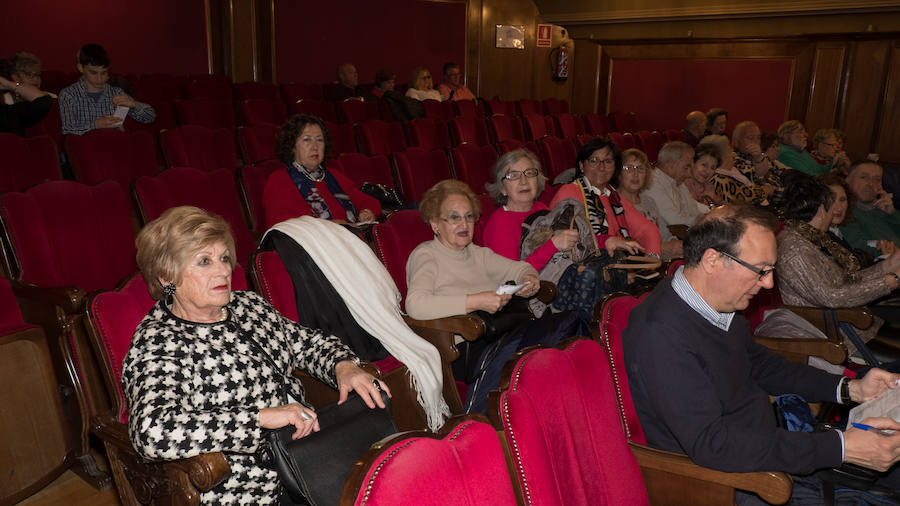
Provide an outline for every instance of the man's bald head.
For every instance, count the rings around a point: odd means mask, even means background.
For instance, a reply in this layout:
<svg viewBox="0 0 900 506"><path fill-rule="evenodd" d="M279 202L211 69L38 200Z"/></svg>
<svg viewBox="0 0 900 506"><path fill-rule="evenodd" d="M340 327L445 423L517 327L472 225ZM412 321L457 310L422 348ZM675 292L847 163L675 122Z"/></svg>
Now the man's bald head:
<svg viewBox="0 0 900 506"><path fill-rule="evenodd" d="M345 86L351 88L355 88L358 84L358 72L354 65L350 63L345 63L338 66L337 71L337 76L340 83Z"/></svg>
<svg viewBox="0 0 900 506"><path fill-rule="evenodd" d="M695 110L690 112L686 117L685 122L685 130L691 132L695 137L699 138L705 132L707 125L707 118L704 112Z"/></svg>

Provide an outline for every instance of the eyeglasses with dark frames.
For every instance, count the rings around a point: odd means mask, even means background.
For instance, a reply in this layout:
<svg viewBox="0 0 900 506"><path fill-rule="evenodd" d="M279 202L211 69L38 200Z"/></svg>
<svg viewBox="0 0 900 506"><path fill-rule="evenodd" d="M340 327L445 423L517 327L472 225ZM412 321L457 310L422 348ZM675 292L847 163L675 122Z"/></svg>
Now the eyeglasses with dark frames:
<svg viewBox="0 0 900 506"><path fill-rule="evenodd" d="M760 268L746 262L737 257L720 250L716 250L722 255L737 263L758 275L759 281L763 281L768 275L774 275L775 267L765 268L767 269Z"/></svg>
<svg viewBox="0 0 900 506"><path fill-rule="evenodd" d="M510 171L502 177L503 179L511 181L518 181L523 175L529 178L533 178L537 177L539 172L537 168L532 167L524 170L525 171Z"/></svg>

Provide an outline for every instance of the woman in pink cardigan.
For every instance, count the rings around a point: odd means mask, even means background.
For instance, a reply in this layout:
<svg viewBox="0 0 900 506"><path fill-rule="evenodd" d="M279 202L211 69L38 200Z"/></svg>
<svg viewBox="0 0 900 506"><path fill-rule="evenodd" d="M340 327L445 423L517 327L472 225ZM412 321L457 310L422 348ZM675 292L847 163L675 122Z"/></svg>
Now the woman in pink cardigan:
<svg viewBox="0 0 900 506"><path fill-rule="evenodd" d="M609 251L623 249L633 254L640 252L659 255L661 248L661 238L658 228L630 203L619 195L609 183L622 169L621 153L613 143L605 139L597 138L585 144L578 152L576 163L576 178L574 182L562 186L551 201L551 208L564 199L573 198L584 203L588 220L598 240L598 247L605 248Z"/></svg>
<svg viewBox="0 0 900 506"><path fill-rule="evenodd" d="M541 164L535 155L526 149L521 148L502 155L492 169L493 182L484 185L499 208L492 213L484 231L484 244L496 253L512 260L525 260L539 272L556 252L570 249L577 243L579 236L577 230L564 230L558 232L526 259L520 259L521 228L526 218L535 212L547 209L546 205L536 200L545 187L546 178L541 171Z"/></svg>

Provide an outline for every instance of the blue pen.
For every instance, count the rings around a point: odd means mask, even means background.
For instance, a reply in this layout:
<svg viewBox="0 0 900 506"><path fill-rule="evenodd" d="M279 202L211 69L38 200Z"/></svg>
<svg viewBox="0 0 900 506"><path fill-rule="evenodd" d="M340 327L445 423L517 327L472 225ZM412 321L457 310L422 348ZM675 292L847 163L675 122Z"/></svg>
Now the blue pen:
<svg viewBox="0 0 900 506"><path fill-rule="evenodd" d="M871 431L883 436L888 436L893 435L896 431L889 429L879 429L869 425L858 423L850 423L854 427L866 431Z"/></svg>

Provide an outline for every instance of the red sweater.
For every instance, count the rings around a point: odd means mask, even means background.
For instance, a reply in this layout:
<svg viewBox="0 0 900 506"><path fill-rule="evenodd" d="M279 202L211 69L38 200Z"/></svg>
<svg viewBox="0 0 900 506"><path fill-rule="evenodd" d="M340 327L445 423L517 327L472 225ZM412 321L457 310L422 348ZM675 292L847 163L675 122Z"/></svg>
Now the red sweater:
<svg viewBox="0 0 900 506"><path fill-rule="evenodd" d="M264 188L263 203L266 227L270 228L275 224L289 219L312 214L312 210L289 175L287 169L274 171L269 177ZM366 194L356 188L351 180L336 170L328 168L342 189L349 196L359 213L368 208L377 218L381 213L381 207L377 199ZM326 203L332 216L332 220L347 220L346 212L329 190L325 181L313 183Z"/></svg>
<svg viewBox="0 0 900 506"><path fill-rule="evenodd" d="M536 211L549 209L542 202L535 202L530 210L525 212L508 211L502 208L498 209L492 213L484 230L484 244L497 254L516 261L520 260L520 250L522 225L526 218ZM546 243L532 253L525 261L532 265L536 270L540 271L558 250L550 238Z"/></svg>
<svg viewBox="0 0 900 506"><path fill-rule="evenodd" d="M661 246L661 237L657 226L649 220L629 202L623 198L624 215L618 217L614 215L608 197L601 196L601 200L605 210L610 235L598 236L599 247L604 247L606 239L611 236L618 236L620 227L617 219L621 219L632 239L636 240L645 248L646 252L660 254ZM576 183L569 183L561 187L554 197L550 204L551 208L561 201L567 198L573 198L585 204L584 197Z"/></svg>

